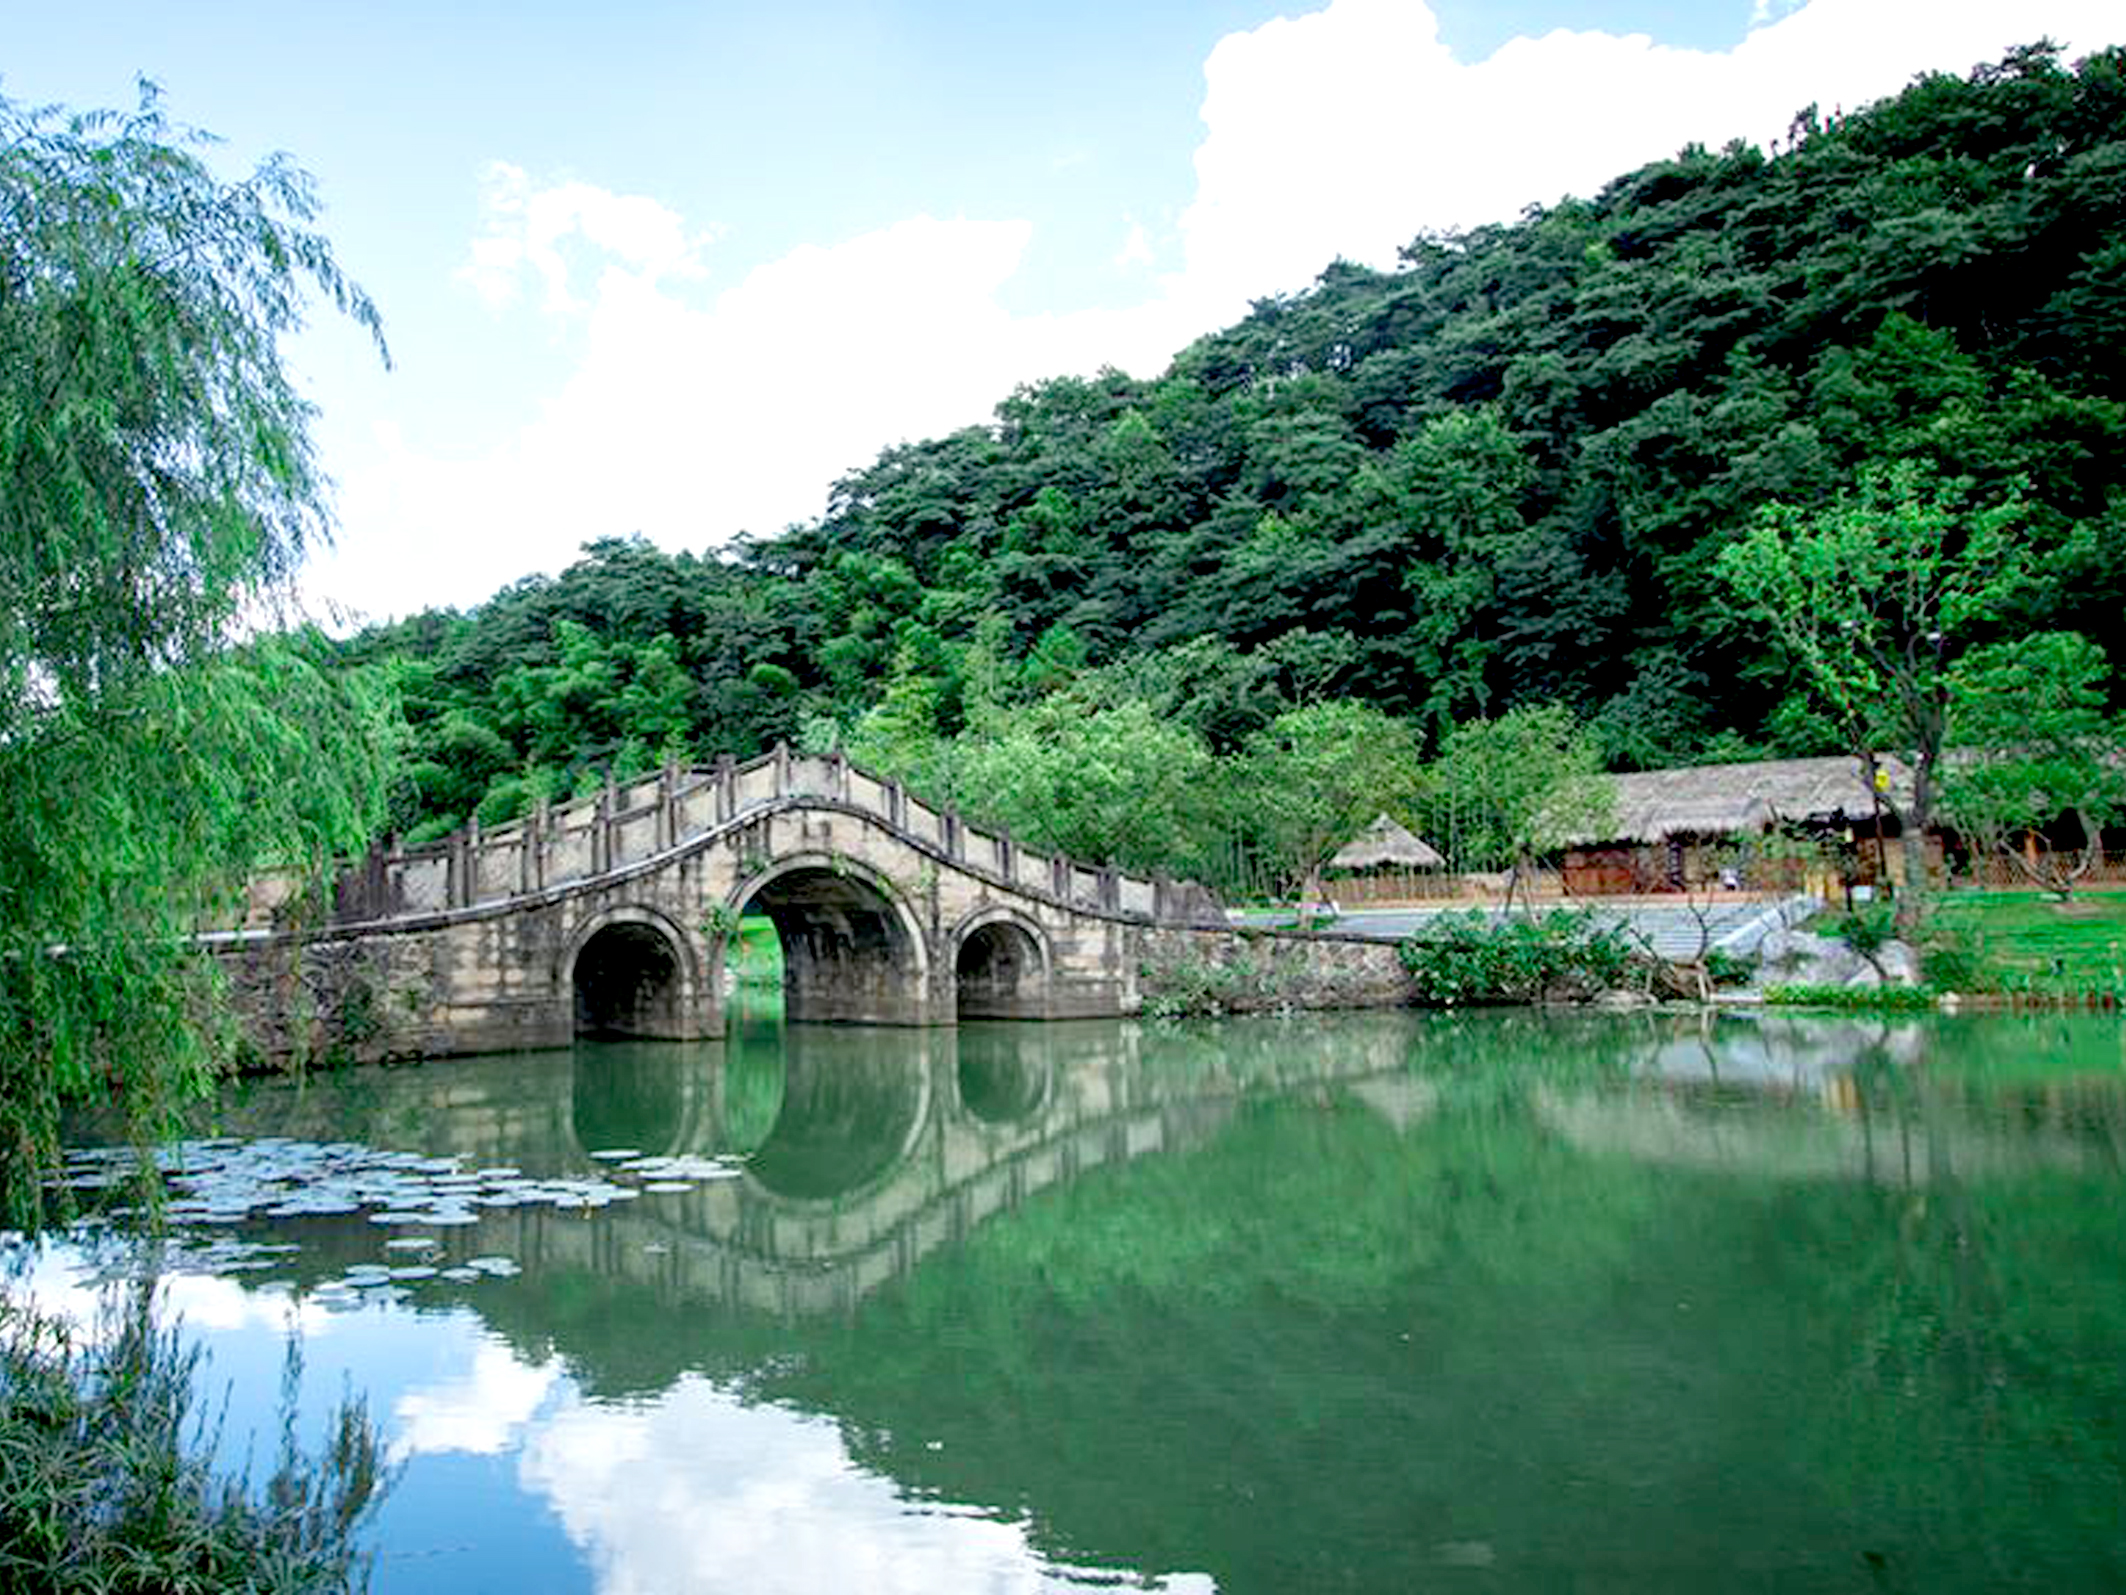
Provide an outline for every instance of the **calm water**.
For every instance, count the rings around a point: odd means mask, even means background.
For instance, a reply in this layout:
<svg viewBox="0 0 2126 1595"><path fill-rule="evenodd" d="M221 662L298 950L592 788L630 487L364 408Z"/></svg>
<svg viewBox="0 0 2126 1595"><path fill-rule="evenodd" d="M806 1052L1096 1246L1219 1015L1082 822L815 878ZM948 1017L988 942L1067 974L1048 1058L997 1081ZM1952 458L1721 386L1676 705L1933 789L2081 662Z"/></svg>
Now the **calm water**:
<svg viewBox="0 0 2126 1595"><path fill-rule="evenodd" d="M268 1414L287 1334L302 1334L313 1413L352 1387L386 1423L404 1471L380 1518L379 1591L999 1591L1098 1583L1181 1591L2119 1590L2126 1579L2126 1030L2077 1018L1862 1023L1493 1015L1271 1019L1210 1027L969 1025L957 1034L749 1028L727 1045L609 1045L251 1086L177 1162L169 1298L208 1345L235 1434ZM124 1262L123 1225L89 1226L33 1264L34 1289L58 1299Z"/></svg>

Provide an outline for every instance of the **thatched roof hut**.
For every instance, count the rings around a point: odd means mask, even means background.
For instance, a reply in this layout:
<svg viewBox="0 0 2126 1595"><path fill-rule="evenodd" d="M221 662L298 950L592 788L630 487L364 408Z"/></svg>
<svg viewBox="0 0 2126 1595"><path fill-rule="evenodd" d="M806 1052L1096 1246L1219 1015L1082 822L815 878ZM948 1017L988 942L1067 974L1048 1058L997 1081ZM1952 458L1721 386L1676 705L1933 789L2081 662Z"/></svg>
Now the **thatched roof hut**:
<svg viewBox="0 0 2126 1595"><path fill-rule="evenodd" d="M1674 837L1709 837L1763 831L1782 824L1839 825L1871 820L1877 811L1863 765L1851 755L1727 764L1616 775L1615 820L1605 835L1579 838L1584 842L1662 842ZM1882 762L1890 782L1888 798L1900 806L1909 799L1912 778L1904 763L1886 757Z"/></svg>
<svg viewBox="0 0 2126 1595"><path fill-rule="evenodd" d="M1387 815L1382 813L1360 835L1337 852L1329 862L1330 869L1340 871L1358 871L1382 868L1433 869L1443 867L1446 861L1436 850Z"/></svg>

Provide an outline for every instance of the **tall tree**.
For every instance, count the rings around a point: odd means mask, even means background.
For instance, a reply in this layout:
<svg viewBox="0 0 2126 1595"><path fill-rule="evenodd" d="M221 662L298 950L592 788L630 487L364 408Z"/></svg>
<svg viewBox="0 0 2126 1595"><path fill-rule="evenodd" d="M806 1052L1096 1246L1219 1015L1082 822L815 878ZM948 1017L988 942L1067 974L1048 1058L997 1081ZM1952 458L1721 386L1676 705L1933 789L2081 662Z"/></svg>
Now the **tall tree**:
<svg viewBox="0 0 2126 1595"><path fill-rule="evenodd" d="M1193 732L1158 717L1140 700L1101 705L1072 692L1058 692L1013 713L994 715L970 729L954 752L956 793L970 814L1005 826L1036 849L1143 870L1193 870L1202 857L1215 768L1209 752Z"/></svg>
<svg viewBox="0 0 2126 1595"><path fill-rule="evenodd" d="M1722 552L1717 569L1747 610L1770 627L1808 692L1825 711L1900 825L1906 875L1897 915L1907 933L1917 928L1926 904L1925 837L1933 821L1949 719L1952 671L1961 655L2032 581L2033 556L2020 497L1973 506L1965 482L1936 480L1914 465L1901 464L1865 472L1857 488L1819 512L1781 503L1765 506L1747 535ZM1882 760L1891 752L1904 758L1913 773L1909 799L1894 795Z"/></svg>
<svg viewBox="0 0 2126 1595"><path fill-rule="evenodd" d="M311 410L281 365L279 344L315 293L383 341L372 303L341 274L321 234L311 180L283 156L230 183L206 164L202 136L171 126L147 86L134 113L67 116L0 103L0 813L0 1169L0 1221L36 1221L63 1097L120 1088L138 1112L210 1077L228 1033L212 1021L212 972L189 950L191 933L230 921L254 866L302 867L364 842L381 813L391 707L372 677L318 670L315 646L299 637L236 645L287 608L290 574L328 528L326 490L309 441Z"/></svg>
<svg viewBox="0 0 2126 1595"><path fill-rule="evenodd" d="M1338 701L1306 705L1281 714L1250 740L1244 752L1239 803L1290 886L1299 893L1302 926L1322 897L1322 872L1335 852L1380 813L1405 807L1417 772L1416 740L1408 725L1362 703Z"/></svg>

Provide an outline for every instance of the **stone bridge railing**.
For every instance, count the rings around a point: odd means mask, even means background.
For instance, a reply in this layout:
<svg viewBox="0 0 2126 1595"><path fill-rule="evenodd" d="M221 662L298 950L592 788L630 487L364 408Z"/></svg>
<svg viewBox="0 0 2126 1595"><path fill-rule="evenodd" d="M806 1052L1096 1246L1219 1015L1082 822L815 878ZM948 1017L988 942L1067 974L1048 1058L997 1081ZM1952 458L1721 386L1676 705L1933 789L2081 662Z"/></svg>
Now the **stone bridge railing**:
<svg viewBox="0 0 2126 1595"><path fill-rule="evenodd" d="M339 877L326 929L494 906L582 886L706 841L780 809L809 804L863 813L939 861L1026 895L1092 914L1155 923L1201 920L1218 906L1202 888L1160 877L1145 878L1028 849L1008 834L970 826L953 809L928 806L896 782L866 772L839 756L796 755L783 745L744 764L725 756L708 769L677 766L560 806L542 805L524 820L492 829L473 824L426 848L381 847Z"/></svg>

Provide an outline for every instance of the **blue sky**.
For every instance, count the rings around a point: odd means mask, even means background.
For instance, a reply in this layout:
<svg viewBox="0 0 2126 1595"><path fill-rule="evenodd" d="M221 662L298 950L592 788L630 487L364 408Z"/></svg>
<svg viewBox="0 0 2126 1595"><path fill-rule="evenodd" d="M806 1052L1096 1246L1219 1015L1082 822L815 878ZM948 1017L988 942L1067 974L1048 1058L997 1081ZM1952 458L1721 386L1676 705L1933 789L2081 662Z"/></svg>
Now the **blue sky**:
<svg viewBox="0 0 2126 1595"><path fill-rule="evenodd" d="M383 306L397 368L385 374L348 328L321 324L290 349L323 412L318 436L339 487L340 544L311 575L313 592L369 615L479 600L510 579L561 566L584 539L633 531L696 550L817 515L832 479L893 442L980 420L1015 383L1108 362L1148 375L1188 339L1230 321L1253 296L1298 288L1336 254L1383 263L1418 230L1509 217L1696 140L1772 139L1803 103L1861 104L1927 69L1960 70L2043 33L2082 51L2126 36L2110 0L1699 0L1336 0L1332 3L891 0L786 6L534 0L472 4L121 0L11 22L0 9L0 92L17 101L122 106L139 72L163 83L172 115L225 137L228 167L286 148L320 180L339 257Z"/></svg>

